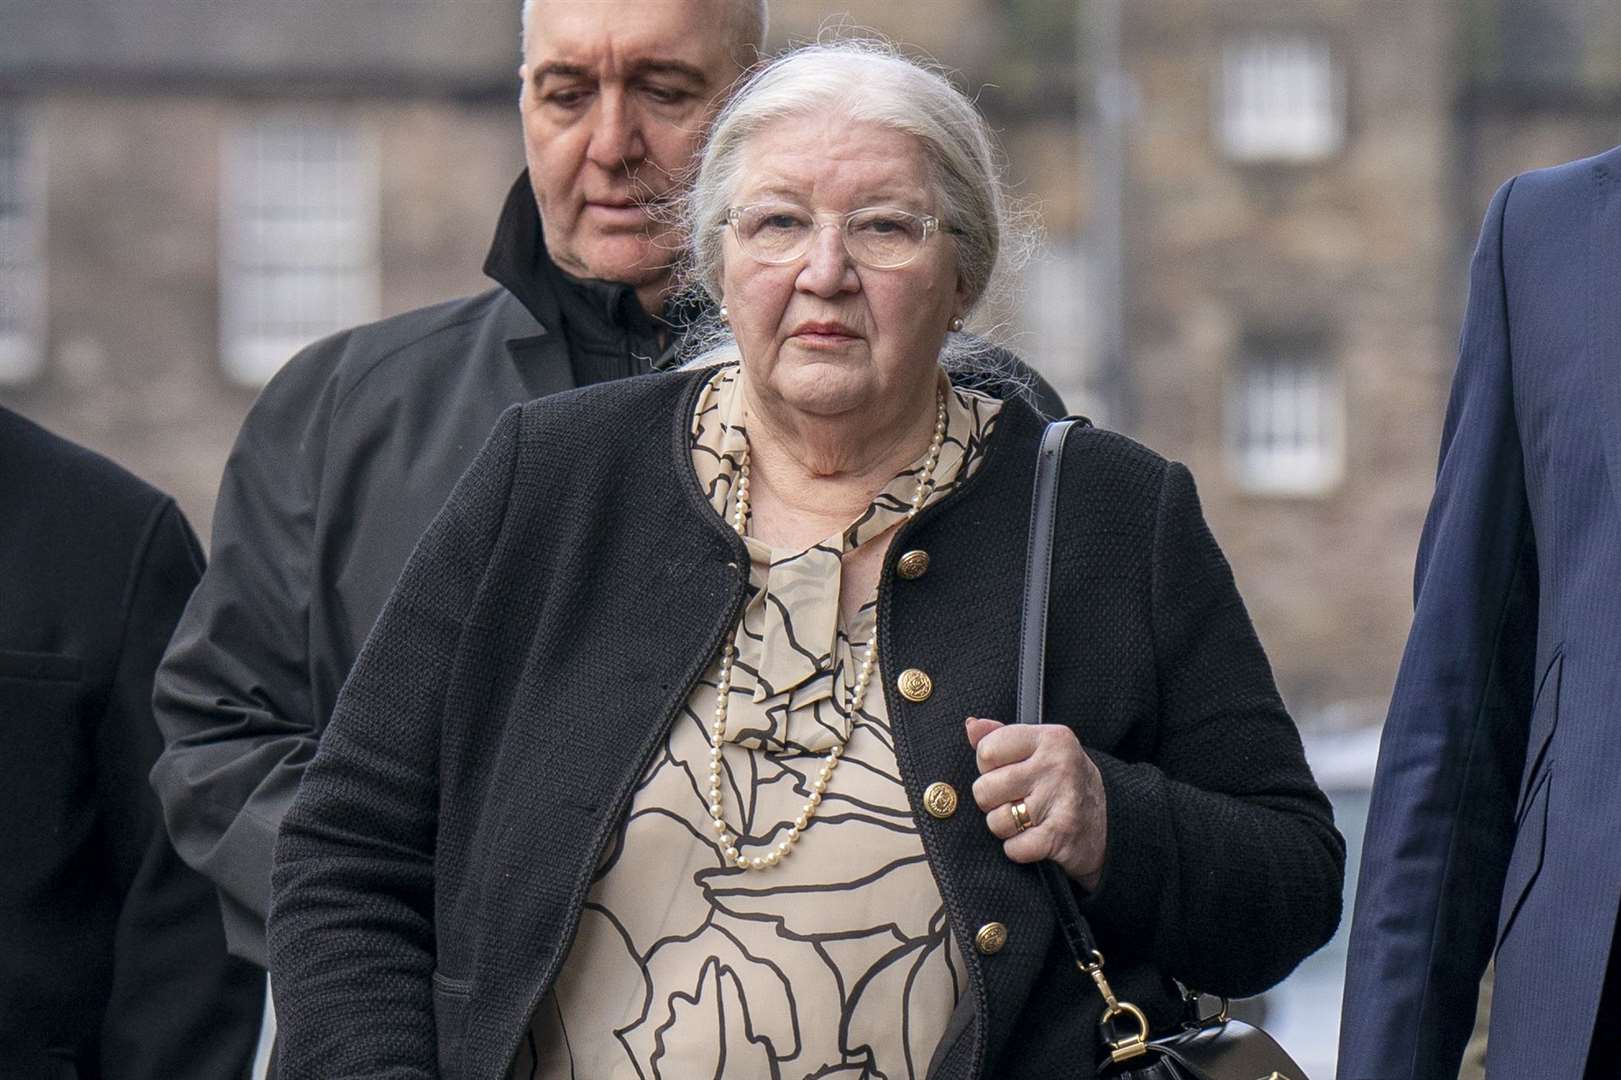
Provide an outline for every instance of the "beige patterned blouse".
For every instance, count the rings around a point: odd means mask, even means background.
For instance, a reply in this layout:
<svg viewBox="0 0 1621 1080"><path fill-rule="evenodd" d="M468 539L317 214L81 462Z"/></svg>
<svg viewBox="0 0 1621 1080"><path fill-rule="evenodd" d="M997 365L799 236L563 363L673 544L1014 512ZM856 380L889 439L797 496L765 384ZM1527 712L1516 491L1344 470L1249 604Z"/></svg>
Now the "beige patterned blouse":
<svg viewBox="0 0 1621 1080"><path fill-rule="evenodd" d="M635 794L619 844L608 852L585 905L576 940L516 1056L511 1078L557 1080L922 1077L967 978L900 779L882 693L869 693L854 722L843 710L877 617L874 597L847 627L839 622L841 555L869 542L883 542L906 514L923 460L921 455L849 527L804 551L777 551L750 537L751 581L728 707L725 813L746 854L775 844L798 813L829 747L849 740L821 807L791 856L775 869L751 873L725 864L707 810L708 720L714 713L719 657L701 677ZM737 367L720 367L698 398L691 431L693 466L716 511L729 520L732 481L746 441ZM947 427L930 502L953 489L977 468L1001 403L955 388L947 393Z"/></svg>

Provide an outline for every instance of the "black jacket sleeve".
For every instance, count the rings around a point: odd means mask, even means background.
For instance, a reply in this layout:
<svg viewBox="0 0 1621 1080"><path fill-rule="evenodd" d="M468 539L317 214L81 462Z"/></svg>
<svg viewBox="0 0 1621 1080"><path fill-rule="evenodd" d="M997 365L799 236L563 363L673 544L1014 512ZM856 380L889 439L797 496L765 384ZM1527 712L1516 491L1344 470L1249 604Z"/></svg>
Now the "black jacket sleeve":
<svg viewBox="0 0 1621 1080"><path fill-rule="evenodd" d="M215 513L211 562L186 610L156 678L154 711L168 746L150 776L164 809L170 834L181 856L218 886L230 951L264 966L264 920L268 912L270 873L275 836L316 745L319 724L311 688L308 617L314 578L314 523L326 404L322 391L329 359L317 347L289 363L263 392L244 423L224 471Z"/></svg>
<svg viewBox="0 0 1621 1080"><path fill-rule="evenodd" d="M1141 942L1157 969L1202 992L1233 997L1256 995L1282 979L1300 960L1327 941L1339 923L1345 852L1326 798L1314 782L1295 727L1276 691L1272 673L1224 558L1202 516L1192 477L1175 462L1166 467L1159 491L1150 564L1150 598L1158 692L1158 740L1152 762L1131 762L1090 750L1103 778L1107 805L1108 849L1100 887L1083 904L1089 917L1113 936Z"/></svg>
<svg viewBox="0 0 1621 1080"><path fill-rule="evenodd" d="M474 599L506 512L518 451L519 406L506 412L486 445L419 542L340 694L336 710L282 829L276 851L268 945L279 1026L280 1080L374 1077L396 1079L438 1077L432 976L435 952L433 895L442 712L463 637L462 619Z"/></svg>
<svg viewBox="0 0 1621 1080"><path fill-rule="evenodd" d="M110 1080L207 1080L246 1076L251 1065L263 1014L264 978L256 968L227 956L212 885L181 862L165 834L160 809L147 783L147 772L163 746L151 713L152 674L204 563L198 543L174 504L165 500L134 562L127 593L120 601L125 623L113 679L95 735L96 793L112 883L120 894L110 994L101 1033L101 1075Z"/></svg>

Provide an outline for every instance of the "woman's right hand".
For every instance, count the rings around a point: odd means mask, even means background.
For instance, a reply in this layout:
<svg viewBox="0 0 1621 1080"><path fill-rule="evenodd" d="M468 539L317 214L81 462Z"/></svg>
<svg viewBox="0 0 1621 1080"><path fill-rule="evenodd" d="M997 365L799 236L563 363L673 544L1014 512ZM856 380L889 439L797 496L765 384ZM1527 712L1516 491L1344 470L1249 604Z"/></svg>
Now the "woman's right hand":
<svg viewBox="0 0 1621 1080"><path fill-rule="evenodd" d="M1100 881L1107 850L1106 797L1100 773L1070 727L1057 724L1004 724L994 720L970 717L966 722L966 734L981 774L972 791L992 834L1002 841L1005 854L1016 863L1032 863L1051 858L1085 889L1094 890Z"/></svg>

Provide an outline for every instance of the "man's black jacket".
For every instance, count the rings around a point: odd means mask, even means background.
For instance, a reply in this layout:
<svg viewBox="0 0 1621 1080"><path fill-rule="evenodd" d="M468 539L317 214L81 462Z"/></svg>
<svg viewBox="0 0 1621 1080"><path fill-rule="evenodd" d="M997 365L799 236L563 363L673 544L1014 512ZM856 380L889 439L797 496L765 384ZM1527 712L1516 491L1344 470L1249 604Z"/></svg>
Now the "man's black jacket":
<svg viewBox="0 0 1621 1080"><path fill-rule="evenodd" d="M227 953L211 886L180 861L164 833L160 809L145 779L162 746L150 709L153 672L203 564L196 540L172 500L106 460L0 408L0 734L0 789L7 807L0 842L0 1075L8 1080L227 1080L246 1076L256 1046L264 1000L263 975Z"/></svg>
<svg viewBox="0 0 1621 1080"><path fill-rule="evenodd" d="M644 313L626 284L575 281L558 272L546 252L527 174L509 194L485 270L501 286L474 297L408 313L334 336L303 350L271 381L248 415L226 467L217 503L210 564L159 671L155 706L169 746L151 776L181 856L220 886L231 951L265 964L264 932L274 839L355 657L414 545L504 410L514 403L665 366L676 356L680 325L662 327ZM1055 393L1036 376L1036 403L1056 416L1064 410Z"/></svg>

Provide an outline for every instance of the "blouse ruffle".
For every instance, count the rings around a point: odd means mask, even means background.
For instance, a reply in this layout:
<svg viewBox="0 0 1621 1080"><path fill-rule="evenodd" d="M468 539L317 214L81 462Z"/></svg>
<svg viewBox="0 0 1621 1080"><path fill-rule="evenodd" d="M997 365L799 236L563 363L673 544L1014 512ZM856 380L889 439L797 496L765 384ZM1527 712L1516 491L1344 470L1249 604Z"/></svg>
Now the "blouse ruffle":
<svg viewBox="0 0 1621 1080"><path fill-rule="evenodd" d="M750 558L750 584L732 679L734 694L747 693L755 709L732 708L728 713L724 740L746 748L774 752L821 752L848 740L852 721L844 710L862 653L876 626L875 600L864 605L848 628L842 653L839 623L842 557L905 520L927 455L926 451L889 481L861 515L838 532L802 550L775 549L752 537L744 537ZM747 447L746 405L738 366L720 367L701 392L695 408L692 435L693 460L700 480L718 514L730 521L736 476ZM942 373L946 410L946 431L925 506L947 494L965 478L963 464L977 457L994 427L1000 401L952 387Z"/></svg>

